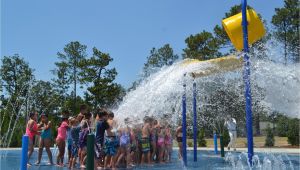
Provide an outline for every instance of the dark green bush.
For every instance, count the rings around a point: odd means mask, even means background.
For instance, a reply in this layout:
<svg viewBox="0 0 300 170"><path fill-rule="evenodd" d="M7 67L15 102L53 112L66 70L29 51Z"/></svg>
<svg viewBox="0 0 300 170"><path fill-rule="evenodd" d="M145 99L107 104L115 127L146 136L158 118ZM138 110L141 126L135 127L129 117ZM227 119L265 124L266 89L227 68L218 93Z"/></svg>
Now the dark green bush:
<svg viewBox="0 0 300 170"><path fill-rule="evenodd" d="M277 135L281 137L285 137L287 136L288 128L289 130L288 126L289 118L288 118L284 116L280 117L276 123L276 127Z"/></svg>
<svg viewBox="0 0 300 170"><path fill-rule="evenodd" d="M197 138L198 142L198 146L201 147L206 147L205 133L204 129L201 129L199 133L198 134L198 140Z"/></svg>
<svg viewBox="0 0 300 170"><path fill-rule="evenodd" d="M288 121L289 123L287 135L288 139L288 143L294 146L299 146L299 129L300 131L299 125L300 127L299 122L300 124L299 119L298 119L294 118L296 119L291 119Z"/></svg>
<svg viewBox="0 0 300 170"><path fill-rule="evenodd" d="M269 125L266 130L267 134L266 133L265 146L270 147L274 146L275 142L274 134L273 130Z"/></svg>
<svg viewBox="0 0 300 170"><path fill-rule="evenodd" d="M187 143L188 147L193 147L193 142L192 141L188 141Z"/></svg>
<svg viewBox="0 0 300 170"><path fill-rule="evenodd" d="M223 139L224 147L227 147L230 141L230 138L229 133L227 129L226 128L223 132Z"/></svg>

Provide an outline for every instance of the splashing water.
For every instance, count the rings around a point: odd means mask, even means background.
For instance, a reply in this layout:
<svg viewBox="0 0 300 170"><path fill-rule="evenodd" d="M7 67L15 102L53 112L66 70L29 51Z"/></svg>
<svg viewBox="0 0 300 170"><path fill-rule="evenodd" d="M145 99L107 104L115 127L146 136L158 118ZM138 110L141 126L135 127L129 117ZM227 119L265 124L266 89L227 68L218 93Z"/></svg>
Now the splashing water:
<svg viewBox="0 0 300 170"><path fill-rule="evenodd" d="M288 156L285 154L276 155L271 153L265 153L258 155L254 155L252 161L252 166L250 166L247 156L247 152L243 152L239 154L230 152L227 152L225 156L225 162L226 162L231 165L231 168L235 170L244 170L248 169L259 170L293 170L294 168ZM284 155L284 158L281 156Z"/></svg>
<svg viewBox="0 0 300 170"><path fill-rule="evenodd" d="M176 63L169 67L164 67L157 73L152 75L147 79L142 82L136 89L128 93L125 97L123 102L115 112L117 114L116 118L122 123L124 119L129 118L131 122L141 123L144 116L153 116L159 118L163 117L164 114L174 114L177 116L172 116L171 120L175 121L180 112L181 101L180 99L183 92L183 85L184 81L192 81L192 78L188 76L184 77L185 73L188 73L196 71L200 69L204 69L210 66L196 63L191 64L186 67L182 67L183 61Z"/></svg>
<svg viewBox="0 0 300 170"><path fill-rule="evenodd" d="M218 67L212 63L206 62L193 62L189 64L183 64L187 62L187 59L176 63L171 66L161 68L161 70L152 75L141 83L135 90L131 91L125 96L123 101L116 110L114 110L120 123L124 122L124 119L129 118L132 124L137 124L142 122L144 116L152 116L158 118L163 118L167 115L171 115L167 120L172 124L177 123L181 112L181 99L184 91L183 84L186 83L187 103L188 115L191 114L192 102L192 88L193 80L198 84L197 95L202 96L210 96L215 89L211 89L214 83L221 84L222 88L230 89L238 92L239 95L234 102L244 101L244 92L239 87L243 86L242 73L242 69L238 69L233 71L210 75L211 76L194 79L188 73L203 71L212 67ZM300 64L289 65L285 65L264 59L252 59L251 65L251 76L252 94L253 98L257 98L264 107L268 109L268 113L275 111L285 114L292 117L299 117L300 113L300 97L299 93L300 89ZM209 104L201 101L197 103L200 108ZM262 97L258 88L264 89L264 96ZM207 121L204 117L202 121Z"/></svg>

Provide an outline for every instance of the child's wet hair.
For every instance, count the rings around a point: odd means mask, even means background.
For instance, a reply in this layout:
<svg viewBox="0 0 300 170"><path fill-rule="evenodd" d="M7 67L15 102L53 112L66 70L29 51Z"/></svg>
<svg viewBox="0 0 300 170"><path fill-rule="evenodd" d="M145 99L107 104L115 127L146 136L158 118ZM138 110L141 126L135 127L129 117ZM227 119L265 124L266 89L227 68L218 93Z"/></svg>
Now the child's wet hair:
<svg viewBox="0 0 300 170"><path fill-rule="evenodd" d="M30 112L29 117L32 118L33 118L36 113L37 112Z"/></svg>
<svg viewBox="0 0 300 170"><path fill-rule="evenodd" d="M144 120L145 123L147 123L151 122L151 118L149 116L145 116L143 120Z"/></svg>
<svg viewBox="0 0 300 170"><path fill-rule="evenodd" d="M98 109L97 109L95 113L95 117L98 115L99 118L101 118L108 115L108 113L105 109L101 108L100 108Z"/></svg>
<svg viewBox="0 0 300 170"><path fill-rule="evenodd" d="M114 118L114 113L111 111L109 111L108 116L110 118Z"/></svg>
<svg viewBox="0 0 300 170"><path fill-rule="evenodd" d="M84 110L88 110L86 109L88 108L86 104L82 104L81 106L80 104L80 112Z"/></svg>
<svg viewBox="0 0 300 170"><path fill-rule="evenodd" d="M84 117L86 119L90 119L92 116L93 115L89 112L85 114Z"/></svg>
<svg viewBox="0 0 300 170"><path fill-rule="evenodd" d="M70 125L73 126L76 124L77 120L76 118L72 118L70 121Z"/></svg>

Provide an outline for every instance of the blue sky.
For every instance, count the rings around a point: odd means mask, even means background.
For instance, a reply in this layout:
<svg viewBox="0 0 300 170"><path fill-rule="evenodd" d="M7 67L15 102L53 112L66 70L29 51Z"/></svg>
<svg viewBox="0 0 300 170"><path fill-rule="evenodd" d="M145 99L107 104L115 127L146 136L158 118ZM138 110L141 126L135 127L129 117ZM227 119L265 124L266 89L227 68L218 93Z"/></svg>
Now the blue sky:
<svg viewBox="0 0 300 170"><path fill-rule="evenodd" d="M195 34L205 30L211 31L216 24L220 24L225 12L229 10L231 6L240 3L240 0L146 0L111 0L107 1L97 0L84 1L76 0L1 0L1 57L18 53L22 57L34 68L37 79L49 80L53 77L49 70L54 69L54 62L57 61L57 52L62 50L65 45L71 41L78 41L88 46L88 52L91 52L92 47L96 47L103 52L109 53L114 60L111 66L116 68L118 72L117 82L127 87L136 79L141 70L152 47L160 47L167 43L169 43L177 54L182 54L182 51L185 47L184 39L191 34ZM283 6L283 0L249 0L248 3L269 22L274 12L274 8Z"/></svg>

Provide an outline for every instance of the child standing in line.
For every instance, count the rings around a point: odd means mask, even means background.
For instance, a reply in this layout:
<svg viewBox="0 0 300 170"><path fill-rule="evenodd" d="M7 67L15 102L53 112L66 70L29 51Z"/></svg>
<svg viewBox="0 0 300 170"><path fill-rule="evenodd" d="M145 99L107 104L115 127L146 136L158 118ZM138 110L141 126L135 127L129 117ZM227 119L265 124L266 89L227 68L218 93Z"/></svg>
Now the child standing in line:
<svg viewBox="0 0 300 170"><path fill-rule="evenodd" d="M164 126L161 126L159 125L158 136L157 146L159 151L159 163L163 163L164 159L163 161L165 150L165 130Z"/></svg>
<svg viewBox="0 0 300 170"><path fill-rule="evenodd" d="M119 145L119 141L117 137L117 132L115 128L116 124L115 120L113 120L114 118L114 113L110 112L108 115L108 118L107 123L109 124L109 128L107 130L106 128L105 144L105 148L104 146L105 151L106 157L105 156L104 168L108 168L110 167L114 169L116 168L116 164L115 166L116 161L117 153Z"/></svg>
<svg viewBox="0 0 300 170"><path fill-rule="evenodd" d="M151 149L151 160L156 161L156 160L158 157L156 153L157 153L157 128L158 122L159 121L155 120L152 122L151 135L150 133Z"/></svg>
<svg viewBox="0 0 300 170"><path fill-rule="evenodd" d="M81 132L79 134L79 139L80 155L80 166L81 168L85 168L85 162L87 150L87 137L90 132L90 121L91 113L88 113L84 115L84 119L81 122Z"/></svg>
<svg viewBox="0 0 300 170"><path fill-rule="evenodd" d="M97 121L96 122L96 134L95 151L95 157L97 166L104 167L104 161L105 157L104 150L104 137L105 131L109 128L109 124L107 123L108 115L107 111L103 109L98 109L95 116Z"/></svg>
<svg viewBox="0 0 300 170"><path fill-rule="evenodd" d="M126 160L126 168L130 167L129 166L130 161L131 163L130 154L130 130L127 126L126 128L121 129L120 136L120 154L117 160L116 165L117 166L118 166L123 158L127 159Z"/></svg>
<svg viewBox="0 0 300 170"><path fill-rule="evenodd" d="M165 161L167 162L171 162L171 158L173 143L172 137L171 130L169 126L167 126L166 129L165 144L166 151L165 154Z"/></svg>
<svg viewBox="0 0 300 170"><path fill-rule="evenodd" d="M31 166L31 163L29 163L30 158L34 150L34 139L35 135L39 135L39 131L40 129L38 128L37 121L38 113L36 112L31 112L29 116L30 119L29 120L27 123L26 130L26 134L27 134L29 139L28 144L28 160L27 165L30 166Z"/></svg>
<svg viewBox="0 0 300 170"><path fill-rule="evenodd" d="M142 149L141 164L144 164L145 160L145 158L147 159L147 163L151 165L152 161L151 162L150 145L150 135L151 125L151 121L149 117L145 117L144 120L144 125L142 129L142 134L141 145Z"/></svg>
<svg viewBox="0 0 300 170"><path fill-rule="evenodd" d="M131 163L130 161L130 166L136 166L134 165L138 163L137 158L137 151L138 147L137 147L138 145L137 138L135 134L137 133L135 131L136 129L131 128L130 135L130 157Z"/></svg>
<svg viewBox="0 0 300 170"><path fill-rule="evenodd" d="M56 143L58 147L57 164L59 166L63 167L63 163L65 150L65 142L67 133L68 125L68 117L65 115L68 115L69 112L68 111L64 111L63 114L62 121L59 127L58 128L58 132L56 140Z"/></svg>
<svg viewBox="0 0 300 170"><path fill-rule="evenodd" d="M182 157L182 126L178 126L176 130L175 136L176 138L176 140L178 144L179 149L178 156L178 157L181 161Z"/></svg>
<svg viewBox="0 0 300 170"><path fill-rule="evenodd" d="M49 163L47 164L51 165L53 164L52 155L52 153L50 149L52 136L51 135L51 121L48 120L48 115L44 113L42 113L41 116L41 123L38 125L41 130L42 130L40 135L39 146L38 155L38 159L36 163L34 164L38 165L40 164L42 156L43 149L45 146L49 159Z"/></svg>
<svg viewBox="0 0 300 170"><path fill-rule="evenodd" d="M70 163L71 155L72 149L71 151L72 147L72 140L70 130L72 129L68 128L67 131L67 143L68 157L68 163L66 164ZM69 123L73 118L74 117L69 117L68 120Z"/></svg>
<svg viewBox="0 0 300 170"><path fill-rule="evenodd" d="M141 158L143 153L142 150L142 125L140 125L136 127L136 131L137 147L137 164L141 164Z"/></svg>
<svg viewBox="0 0 300 170"><path fill-rule="evenodd" d="M77 119L73 118L70 121L71 128L70 131L71 136L72 140L71 154L71 158L69 164L69 168L74 168L76 162L77 156L78 158L79 140L79 133L81 129L80 124L79 126L79 121Z"/></svg>

